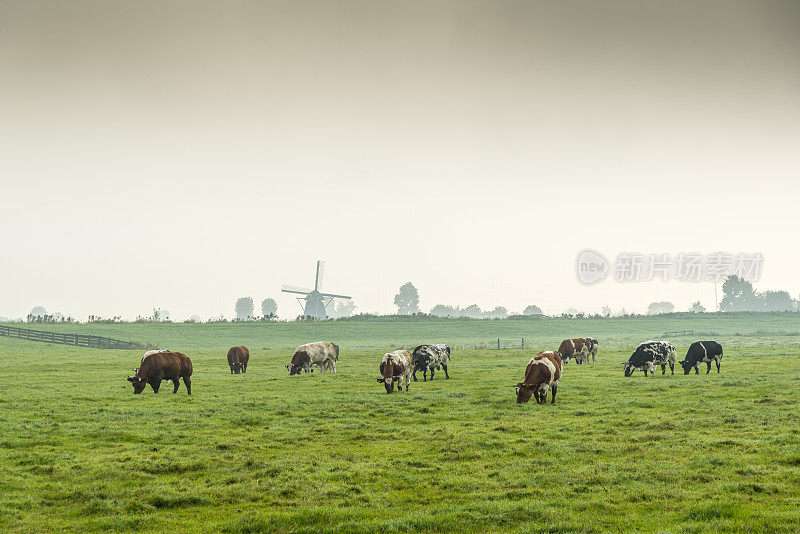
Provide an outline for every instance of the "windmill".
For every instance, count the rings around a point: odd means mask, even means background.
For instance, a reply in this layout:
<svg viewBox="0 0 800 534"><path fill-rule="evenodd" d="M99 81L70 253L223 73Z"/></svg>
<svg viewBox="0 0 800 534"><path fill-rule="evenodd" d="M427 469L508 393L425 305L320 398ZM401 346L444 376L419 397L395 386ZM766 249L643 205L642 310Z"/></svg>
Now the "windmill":
<svg viewBox="0 0 800 534"><path fill-rule="evenodd" d="M282 292L305 295L304 297L297 297L297 299L303 309L304 316L309 316L318 320L323 320L327 319L326 307L336 298L345 299L352 299L348 296L328 293L322 293L322 284L325 266L324 261L317 261L315 282L313 290L295 286L285 285L282 286Z"/></svg>

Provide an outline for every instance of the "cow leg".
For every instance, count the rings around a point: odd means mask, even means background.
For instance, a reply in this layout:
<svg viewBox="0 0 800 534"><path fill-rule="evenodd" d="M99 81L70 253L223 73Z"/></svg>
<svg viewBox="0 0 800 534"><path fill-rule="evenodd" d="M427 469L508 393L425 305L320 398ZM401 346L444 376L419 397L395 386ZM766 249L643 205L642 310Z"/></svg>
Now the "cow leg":
<svg viewBox="0 0 800 534"><path fill-rule="evenodd" d="M699 363L700 362L696 363L694 367L697 375L698 373L699 375Z"/></svg>
<svg viewBox="0 0 800 534"><path fill-rule="evenodd" d="M246 373L247 366L248 362L246 362L243 364L243 368L242 372L245 373Z"/></svg>
<svg viewBox="0 0 800 534"><path fill-rule="evenodd" d="M180 377L173 379L174 389L173 393L176 394L179 388L179 383Z"/></svg>
<svg viewBox="0 0 800 534"><path fill-rule="evenodd" d="M555 404L556 395L557 391L557 385L553 385L552 388L552 395L551 404Z"/></svg>
<svg viewBox="0 0 800 534"><path fill-rule="evenodd" d="M436 369L432 368L430 370L431 377L431 381L433 381L434 377L434 370Z"/></svg>
<svg viewBox="0 0 800 534"><path fill-rule="evenodd" d="M720 359L715 359L717 370L718 374L720 371L720 366L721 362Z"/></svg>
<svg viewBox="0 0 800 534"><path fill-rule="evenodd" d="M442 364L443 369L446 376L446 379L449 379L449 375L447 370L447 366L446 364Z"/></svg>
<svg viewBox="0 0 800 534"><path fill-rule="evenodd" d="M671 371L671 374L675 375L674 374L674 362L670 361L669 363Z"/></svg>
<svg viewBox="0 0 800 534"><path fill-rule="evenodd" d="M405 378L406 392L410 391L409 390L410 383L411 381L410 376L406 375Z"/></svg>
<svg viewBox="0 0 800 534"><path fill-rule="evenodd" d="M707 375L710 372L711 368L711 361L708 361L707 364Z"/></svg>
<svg viewBox="0 0 800 534"><path fill-rule="evenodd" d="M426 382L427 380L427 368L423 370L423 381Z"/></svg>
<svg viewBox="0 0 800 534"><path fill-rule="evenodd" d="M234 374L234 366L232 365L230 366L231 374Z"/></svg>
<svg viewBox="0 0 800 534"><path fill-rule="evenodd" d="M413 373L413 379L415 382L419 380L417 378L416 375L416 370L414 370Z"/></svg>
<svg viewBox="0 0 800 534"><path fill-rule="evenodd" d="M157 394L161 384L162 379L157 379L152 382L151 385L155 393Z"/></svg>
<svg viewBox="0 0 800 534"><path fill-rule="evenodd" d="M191 381L189 376L185 375L184 377L183 375L183 380L188 392L188 395L191 395Z"/></svg>
<svg viewBox="0 0 800 534"><path fill-rule="evenodd" d="M662 375L665 375L666 365L664 364L661 365L662 371Z"/></svg>
<svg viewBox="0 0 800 534"><path fill-rule="evenodd" d="M646 378L648 375L648 371L646 367L644 370L644 374Z"/></svg>

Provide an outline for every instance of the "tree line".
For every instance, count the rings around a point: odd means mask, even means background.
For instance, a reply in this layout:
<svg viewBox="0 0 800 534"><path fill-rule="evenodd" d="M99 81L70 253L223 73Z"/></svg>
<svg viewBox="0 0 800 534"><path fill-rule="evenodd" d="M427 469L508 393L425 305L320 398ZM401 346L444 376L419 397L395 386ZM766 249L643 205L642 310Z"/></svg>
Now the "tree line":
<svg viewBox="0 0 800 534"><path fill-rule="evenodd" d="M800 311L800 299L794 299L786 290L773 290L757 291L750 282L735 275L728 276L722 286L722 296L718 312L775 312ZM501 305L489 310L482 310L476 303L463 307L444 304L435 304L427 315L440 317L486 319L498 319L523 316L543 316L542 309L536 305L528 305L521 314L513 314ZM278 305L274 299L266 298L261 301L261 315L255 314L255 304L252 297L240 297L234 305L235 321L264 321L277 320ZM418 289L410 282L405 282L393 298L398 315L424 315L419 306L420 299ZM50 313L42 306L35 306L24 320L29 323L66 323L79 322L71 316L66 316L60 312ZM354 315L357 305L351 300L334 302L328 310L329 319L343 319ZM561 317L605 317L630 315L624 308L615 313L609 306L603 306L601 313L592 315L572 308L563 311ZM170 311L154 307L152 315L138 316L134 322L171 322ZM648 306L647 315L659 315L677 312L675 305L667 301L655 301ZM88 323L123 323L122 316L105 317L98 315L89 315ZM688 311L692 313L704 313L708 310L698 301L693 303ZM223 322L228 321L222 316L208 319L208 322ZM201 322L200 316L194 315L184 322ZM301 315L295 320L308 320ZM14 322L4 318L1 322Z"/></svg>

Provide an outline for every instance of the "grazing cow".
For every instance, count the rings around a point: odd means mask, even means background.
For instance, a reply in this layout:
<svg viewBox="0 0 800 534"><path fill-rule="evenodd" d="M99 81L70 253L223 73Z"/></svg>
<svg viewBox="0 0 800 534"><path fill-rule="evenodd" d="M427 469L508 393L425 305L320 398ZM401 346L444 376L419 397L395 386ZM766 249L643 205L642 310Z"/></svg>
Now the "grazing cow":
<svg viewBox="0 0 800 534"><path fill-rule="evenodd" d="M676 360L676 350L671 343L664 341L647 341L639 345L627 362L623 363L625 376L630 378L635 370L643 370L646 377L649 372L654 376L656 366L660 365L662 369L662 375L665 374L666 365L669 364L672 374L674 374L674 364Z"/></svg>
<svg viewBox="0 0 800 534"><path fill-rule="evenodd" d="M526 368L524 381L516 384L517 403L527 403L533 394L538 404L545 404L546 400L548 387L552 387L552 397L551 404L555 403L558 384L563 370L562 360L557 352L549 351L542 351L531 359Z"/></svg>
<svg viewBox="0 0 800 534"><path fill-rule="evenodd" d="M720 344L715 341L696 341L689 348L686 357L683 361L679 362L682 366L685 374L689 374L693 367L698 375L699 373L699 364L703 362L707 363L707 374L711 371L711 362L715 361L718 373L720 372L720 365L723 354L723 350Z"/></svg>
<svg viewBox="0 0 800 534"><path fill-rule="evenodd" d="M323 369L332 369L335 373L336 367L334 363L338 361L339 351L339 346L330 342L315 342L302 345L297 348L290 363L286 366L290 376L300 374L301 371L306 372L313 372L313 366L316 365Z"/></svg>
<svg viewBox="0 0 800 534"><path fill-rule="evenodd" d="M393 393L395 382L399 390L403 390L403 381L407 392L409 388L414 367L414 361L412 353L407 350L397 350L390 353L385 354L380 364L379 369L382 377L377 379L377 383L384 383L387 394Z"/></svg>
<svg viewBox="0 0 800 534"><path fill-rule="evenodd" d="M573 339L567 339L562 342L559 347L558 352L564 363L568 363L570 359L574 358L578 364L587 363L591 352L592 344L589 338L575 338Z"/></svg>
<svg viewBox="0 0 800 534"><path fill-rule="evenodd" d="M250 354L248 349L242 345L230 348L227 354L227 358L232 374L246 373L247 366L249 361Z"/></svg>
<svg viewBox="0 0 800 534"><path fill-rule="evenodd" d="M420 369L423 373L423 381L427 380L427 373L429 369L433 381L435 369L443 368L446 378L449 379L447 367L447 363L450 359L450 348L443 344L436 344L434 345L421 345L415 348L413 352L414 365L413 380L417 382L416 373Z"/></svg>
<svg viewBox="0 0 800 534"><path fill-rule="evenodd" d="M191 360L183 354L175 352L156 352L145 357L133 376L126 379L132 383L135 394L140 394L149 382L154 392L158 393L162 380L171 380L174 384L174 394L179 390L179 378L183 378L188 394L191 395L191 382L190 377L193 371Z"/></svg>

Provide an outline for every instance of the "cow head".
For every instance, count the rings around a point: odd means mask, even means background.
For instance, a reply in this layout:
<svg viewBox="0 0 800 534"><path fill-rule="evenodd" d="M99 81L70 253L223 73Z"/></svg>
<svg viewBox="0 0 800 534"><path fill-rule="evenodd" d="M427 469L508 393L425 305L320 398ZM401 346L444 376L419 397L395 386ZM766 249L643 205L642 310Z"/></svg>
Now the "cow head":
<svg viewBox="0 0 800 534"><path fill-rule="evenodd" d="M303 371L308 372L309 367L311 367L311 359L308 353L303 350L297 350L293 356L290 363L286 366L290 376L294 375L298 375Z"/></svg>
<svg viewBox="0 0 800 534"><path fill-rule="evenodd" d="M629 362L624 362L623 364L624 372L624 376L627 377L633 376L632 375L635 370L635 367L631 364Z"/></svg>
<svg viewBox="0 0 800 534"><path fill-rule="evenodd" d="M521 382L516 384L516 393L517 397L516 402L519 404L527 403L530 399L536 388L535 386L526 384ZM537 400L538 403L538 397Z"/></svg>
<svg viewBox="0 0 800 534"><path fill-rule="evenodd" d="M144 389L147 383L147 379L137 376L133 376L126 379L133 384L134 392L136 394L140 394Z"/></svg>
<svg viewBox="0 0 800 534"><path fill-rule="evenodd" d="M396 364L390 359L380 363L380 370L382 377L377 379L377 383L383 383L387 394L394 392L395 382L399 382L399 376L395 376Z"/></svg>
<svg viewBox="0 0 800 534"><path fill-rule="evenodd" d="M677 362L682 366L685 375L688 375L694 366L695 365L691 363L686 360L682 360L684 361Z"/></svg>
<svg viewBox="0 0 800 534"><path fill-rule="evenodd" d="M232 365L232 371L236 374L240 374L243 368L243 364L240 362L234 362Z"/></svg>

